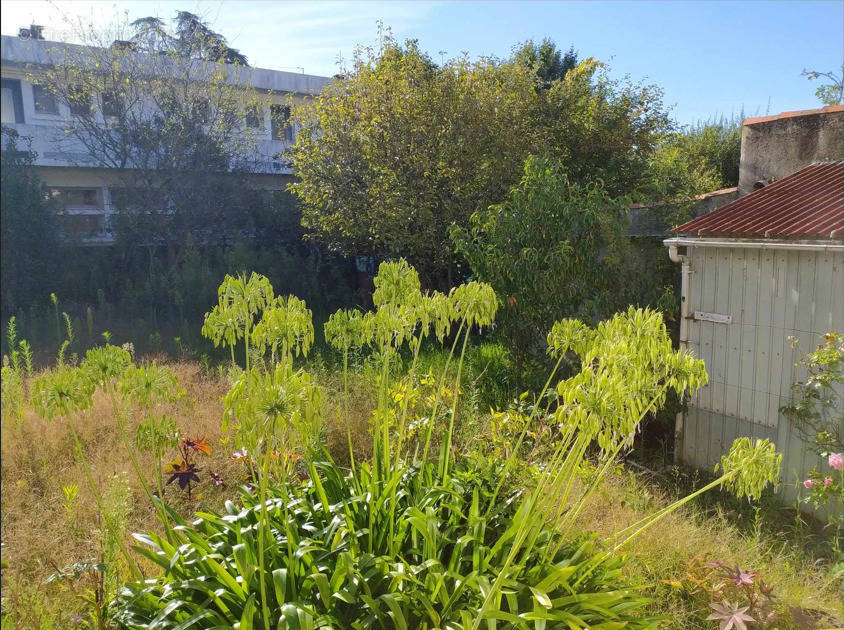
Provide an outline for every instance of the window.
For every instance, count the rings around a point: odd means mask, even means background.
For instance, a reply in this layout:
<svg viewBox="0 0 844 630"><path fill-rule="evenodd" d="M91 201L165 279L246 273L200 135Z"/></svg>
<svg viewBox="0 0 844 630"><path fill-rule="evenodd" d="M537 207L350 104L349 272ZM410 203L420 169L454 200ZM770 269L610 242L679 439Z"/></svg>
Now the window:
<svg viewBox="0 0 844 630"><path fill-rule="evenodd" d="M98 212L102 212L102 204L100 201L100 190L96 188L50 188L50 196L59 208L65 211L75 212L96 210Z"/></svg>
<svg viewBox="0 0 844 630"><path fill-rule="evenodd" d="M68 239L82 239L107 236L107 223L105 215L79 214L58 214L58 230L61 235Z"/></svg>
<svg viewBox="0 0 844 630"><path fill-rule="evenodd" d="M245 119L245 123L247 127L257 129L263 128L264 122L264 110L259 106L253 105L246 108Z"/></svg>
<svg viewBox="0 0 844 630"><path fill-rule="evenodd" d="M209 101L202 97L195 97L192 102L193 114L197 120L203 124L207 124L211 117L211 109Z"/></svg>
<svg viewBox="0 0 844 630"><path fill-rule="evenodd" d="M91 95L83 86L72 86L68 91L69 105L71 114L77 116L86 116L91 114Z"/></svg>
<svg viewBox="0 0 844 630"><path fill-rule="evenodd" d="M290 142L294 141L294 130L290 120L290 106L272 105L271 110L272 138L276 140L284 140Z"/></svg>
<svg viewBox="0 0 844 630"><path fill-rule="evenodd" d="M56 99L54 95L49 89L44 86L33 84L32 89L33 89L34 109L36 113L43 114L57 115L59 113Z"/></svg>
<svg viewBox="0 0 844 630"><path fill-rule="evenodd" d="M2 79L2 83L0 87L2 90L2 101L0 104L2 123L25 123L24 119L20 80L14 79Z"/></svg>
<svg viewBox="0 0 844 630"><path fill-rule="evenodd" d="M112 90L104 91L101 96L102 112L103 116L110 117L116 117L120 115L121 107L120 97L118 93Z"/></svg>
<svg viewBox="0 0 844 630"><path fill-rule="evenodd" d="M102 201L101 189L95 188L49 188L49 195L56 205L60 233L67 238L83 238L101 236L106 232L107 220Z"/></svg>

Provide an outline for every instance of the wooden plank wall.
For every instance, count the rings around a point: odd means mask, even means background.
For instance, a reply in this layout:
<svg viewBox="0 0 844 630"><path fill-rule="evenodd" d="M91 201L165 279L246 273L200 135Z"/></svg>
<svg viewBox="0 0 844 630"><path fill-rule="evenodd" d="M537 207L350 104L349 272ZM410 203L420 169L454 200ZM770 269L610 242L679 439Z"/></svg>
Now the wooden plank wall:
<svg viewBox="0 0 844 630"><path fill-rule="evenodd" d="M771 439L783 455L783 484L780 490L785 501L793 501L797 493L797 484L817 462L778 408L789 402L791 383L805 376L794 365L803 352L813 349L820 341L819 335L831 331L844 333L844 252L771 250L740 248L711 248L695 246L689 250L691 265L689 312L702 311L732 315L731 324L689 320L689 348L705 361L710 380L691 400L684 421L681 459L687 464L710 469L729 448L735 438L742 436ZM800 351L793 351L789 336L799 339Z"/></svg>

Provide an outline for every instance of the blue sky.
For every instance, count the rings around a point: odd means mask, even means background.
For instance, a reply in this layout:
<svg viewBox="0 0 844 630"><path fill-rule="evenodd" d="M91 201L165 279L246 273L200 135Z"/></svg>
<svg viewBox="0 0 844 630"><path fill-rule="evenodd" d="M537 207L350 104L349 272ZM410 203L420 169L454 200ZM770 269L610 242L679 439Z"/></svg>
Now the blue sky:
<svg viewBox="0 0 844 630"><path fill-rule="evenodd" d="M66 23L67 19L103 25L125 15L130 19L152 14L168 18L181 8L204 16L257 66L281 69L303 67L308 74L335 74L339 57L349 59L356 45L375 44L379 19L400 38L417 38L434 59L461 54L507 56L515 42L551 36L563 49L573 45L582 57L593 56L610 64L613 76L655 83L665 90L665 101L679 122L690 123L716 115L757 115L817 107L813 84L800 75L802 69L840 70L844 53L844 2L631 2L423 2L290 2L215 0L96 2L84 1L2 0L2 34L16 34L18 28L34 20L59 39L72 39L74 27Z"/></svg>

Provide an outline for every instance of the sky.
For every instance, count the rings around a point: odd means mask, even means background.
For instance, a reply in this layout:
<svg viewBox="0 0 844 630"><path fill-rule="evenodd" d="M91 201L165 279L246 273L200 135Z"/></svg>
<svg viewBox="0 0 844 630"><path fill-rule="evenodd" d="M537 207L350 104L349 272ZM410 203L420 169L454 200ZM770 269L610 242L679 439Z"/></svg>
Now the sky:
<svg viewBox="0 0 844 630"><path fill-rule="evenodd" d="M573 46L582 58L591 56L608 63L614 78L657 84L664 90L664 101L679 124L690 124L720 116L756 116L821 106L814 95L815 85L800 74L803 69L840 72L844 59L844 1L776 1L640 2L636 1L584 2L522 1L518 2L348 1L287 2L266 0L94 1L1 0L3 35L17 35L18 28L33 23L45 25L47 38L73 42L79 21L99 27L152 14L169 19L180 9L200 14L255 66L321 75L335 75L340 59L350 59L356 46L376 44L379 22L391 28L398 39L416 38L435 61L461 55L507 57L516 42L551 37L563 50Z"/></svg>

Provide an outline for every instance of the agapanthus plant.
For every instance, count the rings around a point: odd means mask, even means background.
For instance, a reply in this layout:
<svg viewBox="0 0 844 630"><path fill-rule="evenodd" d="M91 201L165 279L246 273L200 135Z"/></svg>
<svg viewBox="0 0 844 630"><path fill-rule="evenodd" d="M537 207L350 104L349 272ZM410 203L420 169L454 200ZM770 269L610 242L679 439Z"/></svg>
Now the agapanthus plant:
<svg viewBox="0 0 844 630"><path fill-rule="evenodd" d="M241 507L230 503L224 516L203 514L193 526L184 523L160 536L141 536L142 553L165 570L160 579L129 584L116 603L116 617L123 628L249 627L278 628L333 628L564 629L594 627L654 628L659 622L644 615L645 597L623 584L620 550L644 530L703 491L719 485L752 497L778 478L779 459L769 442L738 442L722 462L723 473L712 484L600 542L578 543L577 518L620 452L630 447L642 419L662 405L669 389L681 395L706 383L704 364L686 352L675 352L658 312L632 308L591 329L575 319L555 324L547 343L559 362L568 351L579 355L582 371L553 385L554 371L537 400L554 388L558 405L551 409L536 403L522 419L507 458L481 467L455 438L465 352L471 333L493 323L499 301L488 284L469 282L446 294L423 294L416 271L404 261L382 263L375 281L374 312L338 311L326 325L326 340L343 353L345 384L350 349L367 347L377 368L377 405L373 412L371 461L354 462L350 471L341 469L319 445L303 449L308 476L304 482L273 466L274 454L302 440L302 429L313 436L323 416L322 392L305 371L293 368L289 346L274 366L250 366L238 373L225 400L227 428L234 429L239 456L254 463L258 487L243 494ZM539 423L555 425L547 456L527 485L514 489L504 483L517 462L521 444ZM272 288L256 280L263 303L253 311L237 301L245 295L222 287L219 312L251 313L242 328L246 347L265 334L252 328L273 305ZM433 376L434 387L422 406L418 358L423 339L432 333L451 348L441 374ZM294 340L298 318L271 317L276 339ZM395 377L392 360L404 346L413 354L407 374Z"/></svg>

